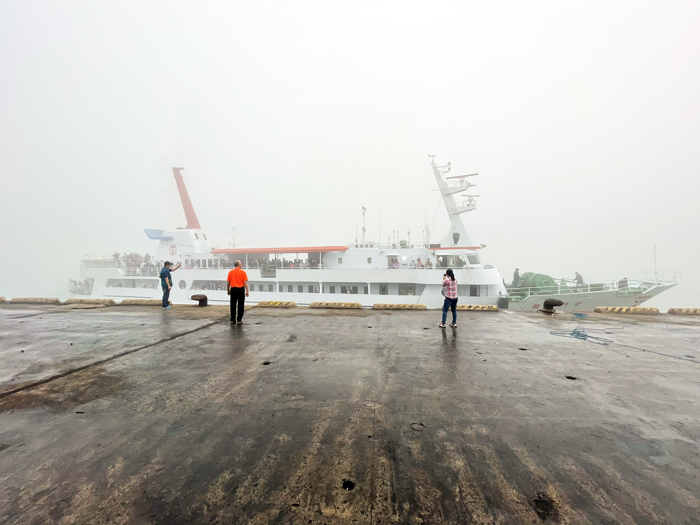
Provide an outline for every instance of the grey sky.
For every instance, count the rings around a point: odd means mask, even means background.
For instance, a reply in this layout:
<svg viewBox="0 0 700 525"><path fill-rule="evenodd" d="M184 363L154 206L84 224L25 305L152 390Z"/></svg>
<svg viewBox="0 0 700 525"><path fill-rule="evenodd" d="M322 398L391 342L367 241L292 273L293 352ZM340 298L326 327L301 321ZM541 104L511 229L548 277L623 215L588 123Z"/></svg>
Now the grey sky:
<svg viewBox="0 0 700 525"><path fill-rule="evenodd" d="M568 274L630 276L653 267L653 242L658 242L658 267L683 270L684 284L648 304L664 306L700 306L696 231L700 159L700 2L121 2L4 2L0 3L0 141L3 161L0 190L3 256L0 260L0 295L65 295L68 277L76 278L82 254L155 250L142 229L185 226L170 167L185 166L185 180L203 228L218 246L225 246L235 225L240 246L345 244L353 240L363 205L368 208L368 237L376 240L379 207L383 241L394 228L420 241L425 215L432 219L438 203L427 154L433 153L460 173L478 172L479 209L464 216L472 241L489 245L482 255L509 279L514 267L560 276ZM441 238L447 225L446 212L440 209L432 237Z"/></svg>

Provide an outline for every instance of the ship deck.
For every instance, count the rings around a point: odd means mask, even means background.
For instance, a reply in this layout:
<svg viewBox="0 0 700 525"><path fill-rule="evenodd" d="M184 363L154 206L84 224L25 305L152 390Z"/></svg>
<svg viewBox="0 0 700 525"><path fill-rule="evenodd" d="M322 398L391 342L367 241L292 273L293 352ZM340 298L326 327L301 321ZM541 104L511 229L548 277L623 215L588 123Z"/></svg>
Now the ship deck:
<svg viewBox="0 0 700 525"><path fill-rule="evenodd" d="M49 523L222 524L493 524L549 523L697 524L700 501L700 318L680 316L609 316L593 313L581 321L569 314L459 312L458 330L437 328L438 312L254 308L246 313L244 326L230 326L226 307L125 307L4 306L0 308L0 522L7 525ZM606 345L549 334L574 329L580 322L590 335L615 341Z"/></svg>

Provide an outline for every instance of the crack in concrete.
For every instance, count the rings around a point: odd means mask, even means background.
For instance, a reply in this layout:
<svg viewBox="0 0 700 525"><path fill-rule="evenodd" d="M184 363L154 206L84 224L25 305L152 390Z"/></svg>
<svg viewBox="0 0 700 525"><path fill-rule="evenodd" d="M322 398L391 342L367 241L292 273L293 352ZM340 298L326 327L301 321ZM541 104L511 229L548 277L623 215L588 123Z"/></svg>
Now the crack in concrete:
<svg viewBox="0 0 700 525"><path fill-rule="evenodd" d="M42 312L38 313L24 315L16 316L8 316L7 319L19 319L31 317L41 315L44 313Z"/></svg>
<svg viewBox="0 0 700 525"><path fill-rule="evenodd" d="M137 352L193 333L208 328L224 321L229 316L225 316L216 321L211 322L186 332L180 333L140 347L115 354L109 357L78 367L26 384L14 389L0 393L0 399L21 392L35 388L93 367L102 365L120 358Z"/></svg>
<svg viewBox="0 0 700 525"><path fill-rule="evenodd" d="M375 488L375 476L376 454L376 441L377 437L376 432L376 400L373 404L372 429L372 435L371 456L370 460L371 464L370 477L370 510L369 508L370 521L369 525L373 525L374 523L373 517L374 503L376 497ZM376 332L376 350L379 351L379 340L380 328ZM377 327L381 328L381 318L378 318Z"/></svg>

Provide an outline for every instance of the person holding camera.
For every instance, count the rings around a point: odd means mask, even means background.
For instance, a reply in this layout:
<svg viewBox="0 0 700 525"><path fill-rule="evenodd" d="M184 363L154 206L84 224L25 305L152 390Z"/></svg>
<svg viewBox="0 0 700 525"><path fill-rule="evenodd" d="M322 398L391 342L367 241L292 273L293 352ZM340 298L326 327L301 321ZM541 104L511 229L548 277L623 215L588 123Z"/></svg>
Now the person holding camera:
<svg viewBox="0 0 700 525"><path fill-rule="evenodd" d="M445 329L445 325L448 309L450 309L452 313L452 323L449 325L454 328L457 328L456 317L456 309L458 300L457 287L457 280L456 280L452 269L447 269L445 274L443 276L442 289L442 293L445 297L443 306L442 319L438 326Z"/></svg>

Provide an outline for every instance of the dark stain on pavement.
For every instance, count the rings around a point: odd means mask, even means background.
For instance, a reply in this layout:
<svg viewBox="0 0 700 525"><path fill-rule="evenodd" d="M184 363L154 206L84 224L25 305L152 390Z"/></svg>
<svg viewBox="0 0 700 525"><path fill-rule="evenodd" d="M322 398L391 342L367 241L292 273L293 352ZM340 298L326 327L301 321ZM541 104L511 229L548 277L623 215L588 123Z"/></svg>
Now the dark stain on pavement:
<svg viewBox="0 0 700 525"><path fill-rule="evenodd" d="M0 398L0 412L45 407L55 412L64 412L79 406L104 397L115 396L124 390L126 381L122 373L107 373L103 367L95 367L37 387L22 391ZM20 387L23 385L14 385Z"/></svg>
<svg viewBox="0 0 700 525"><path fill-rule="evenodd" d="M558 510L553 499L546 494L540 491L532 501L536 513L540 520L545 521L551 520L555 522L559 520Z"/></svg>

